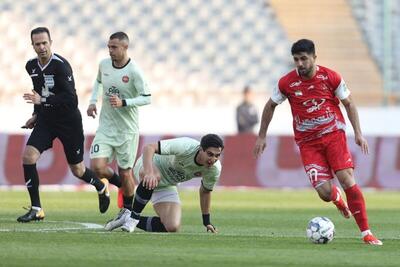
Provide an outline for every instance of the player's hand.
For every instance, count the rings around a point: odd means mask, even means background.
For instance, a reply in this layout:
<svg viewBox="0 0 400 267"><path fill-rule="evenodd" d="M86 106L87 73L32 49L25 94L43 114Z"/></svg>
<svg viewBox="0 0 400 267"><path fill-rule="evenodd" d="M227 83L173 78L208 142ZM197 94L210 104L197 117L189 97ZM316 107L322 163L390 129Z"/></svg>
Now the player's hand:
<svg viewBox="0 0 400 267"><path fill-rule="evenodd" d="M359 135L355 135L355 143L362 148L361 149L361 150L363 154L369 154L369 147L367 141L362 135L358 134Z"/></svg>
<svg viewBox="0 0 400 267"><path fill-rule="evenodd" d="M214 225L210 224L209 224L205 227L207 228L207 232L214 233L218 233L218 231L217 229Z"/></svg>
<svg viewBox="0 0 400 267"><path fill-rule="evenodd" d="M154 175L152 174L146 174L143 178L143 185L146 189L151 190L152 190L156 187L157 187L159 179Z"/></svg>
<svg viewBox="0 0 400 267"><path fill-rule="evenodd" d="M90 104L87 110L87 115L91 117L96 118L97 113L97 109L96 104Z"/></svg>
<svg viewBox="0 0 400 267"><path fill-rule="evenodd" d="M32 94L28 93L25 93L23 96L24 100L26 100L26 102L31 104L40 105L41 103L41 97L37 92L32 89Z"/></svg>
<svg viewBox="0 0 400 267"><path fill-rule="evenodd" d="M258 158L263 152L266 147L266 139L264 138L257 137L256 143L253 150L253 154L255 158Z"/></svg>
<svg viewBox="0 0 400 267"><path fill-rule="evenodd" d="M116 108L124 106L123 105L122 100L116 95L112 95L111 97L110 95L109 101L112 107Z"/></svg>
<svg viewBox="0 0 400 267"><path fill-rule="evenodd" d="M20 128L27 129L31 129L35 126L37 118L37 116L35 113L31 118L27 120L27 122Z"/></svg>

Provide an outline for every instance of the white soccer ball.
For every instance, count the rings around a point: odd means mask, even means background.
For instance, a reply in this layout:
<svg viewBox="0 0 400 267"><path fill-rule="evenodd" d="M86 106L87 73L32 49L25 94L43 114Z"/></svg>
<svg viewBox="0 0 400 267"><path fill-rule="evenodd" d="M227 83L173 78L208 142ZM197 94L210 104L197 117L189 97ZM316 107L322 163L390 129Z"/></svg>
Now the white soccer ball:
<svg viewBox="0 0 400 267"><path fill-rule="evenodd" d="M306 231L307 237L312 243L320 244L324 244L328 243L333 240L335 233L335 229L334 225L331 220L326 217L315 217L309 221Z"/></svg>

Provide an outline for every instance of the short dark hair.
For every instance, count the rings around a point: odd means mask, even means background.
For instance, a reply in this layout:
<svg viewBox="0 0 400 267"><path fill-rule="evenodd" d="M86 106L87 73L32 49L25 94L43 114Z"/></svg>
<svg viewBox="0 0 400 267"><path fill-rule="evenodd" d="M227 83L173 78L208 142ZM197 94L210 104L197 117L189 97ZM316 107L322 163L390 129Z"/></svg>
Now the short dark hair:
<svg viewBox="0 0 400 267"><path fill-rule="evenodd" d="M308 54L316 55L315 54L315 46L313 41L308 39L301 39L292 44L291 53L292 55L304 52Z"/></svg>
<svg viewBox="0 0 400 267"><path fill-rule="evenodd" d="M243 94L245 94L251 91L252 90L250 86L251 85L246 85L243 90Z"/></svg>
<svg viewBox="0 0 400 267"><path fill-rule="evenodd" d="M224 146L223 141L218 135L214 134L207 134L201 138L200 145L201 146L203 150L205 150L210 147L212 147L224 149Z"/></svg>
<svg viewBox="0 0 400 267"><path fill-rule="evenodd" d="M128 35L124 32L119 31L121 32L116 32L110 35L110 39L109 37L110 40L113 39L126 40L129 44L129 39Z"/></svg>
<svg viewBox="0 0 400 267"><path fill-rule="evenodd" d="M49 38L49 41L51 41L51 37L49 29L46 27L38 27L34 29L31 32L31 40L33 44L33 40L32 37L34 34L47 33Z"/></svg>

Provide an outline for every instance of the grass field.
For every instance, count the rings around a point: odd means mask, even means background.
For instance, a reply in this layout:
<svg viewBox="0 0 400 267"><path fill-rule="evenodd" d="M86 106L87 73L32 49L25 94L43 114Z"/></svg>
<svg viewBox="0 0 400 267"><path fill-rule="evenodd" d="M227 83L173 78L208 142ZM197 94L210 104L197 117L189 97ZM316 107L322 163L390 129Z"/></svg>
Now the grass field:
<svg viewBox="0 0 400 267"><path fill-rule="evenodd" d="M97 200L95 192L42 192L42 202L46 215L45 221L26 224L17 223L15 219L26 211L20 208L29 204L27 192L0 191L0 266L141 266L270 266L399 266L400 258L400 196L399 192L365 192L367 202L371 228L384 243L383 247L369 246L362 243L354 221L342 218L333 206L319 200L313 191L286 191L256 190L244 191L216 190L213 194L212 222L218 227L219 233L215 235L206 232L201 222L197 191L182 191L180 195L183 203L182 229L179 233L169 234L146 233L139 229L130 234L119 231L106 232L100 227L118 212L115 202L116 196L113 192L110 210L105 214L100 214L97 209ZM305 237L305 230L308 220L315 216L327 216L334 222L336 229L336 236L332 243L325 245L311 244ZM153 213L151 208L146 208L145 213Z"/></svg>

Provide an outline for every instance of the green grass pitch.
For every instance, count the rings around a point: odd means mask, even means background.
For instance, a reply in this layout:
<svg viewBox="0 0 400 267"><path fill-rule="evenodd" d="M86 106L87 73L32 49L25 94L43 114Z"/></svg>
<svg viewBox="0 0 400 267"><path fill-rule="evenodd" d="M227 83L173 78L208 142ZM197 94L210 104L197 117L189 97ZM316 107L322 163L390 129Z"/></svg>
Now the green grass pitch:
<svg viewBox="0 0 400 267"><path fill-rule="evenodd" d="M98 212L96 192L41 192L42 202L46 215L45 221L25 224L17 223L16 218L25 212L21 207L28 204L28 193L23 191L0 191L0 266L132 266L136 267L165 266L313 266L399 266L400 260L400 196L399 192L365 192L371 228L384 243L382 247L370 246L362 243L354 219L343 219L332 204L320 201L315 192L308 190L289 191L267 190L217 190L212 194L212 222L219 228L219 233L215 235L206 232L202 224L197 191L186 190L180 192L183 207L182 226L180 233L168 234L146 233L139 229L131 234L120 231L106 232L100 227L118 212L115 201L116 193L112 192L112 202L109 210L105 215ZM334 222L336 229L336 236L332 243L325 245L313 245L305 238L305 229L309 220L316 216L327 216ZM154 214L149 204L143 214Z"/></svg>

